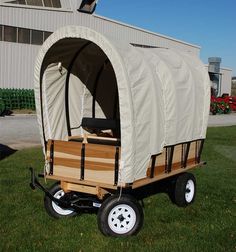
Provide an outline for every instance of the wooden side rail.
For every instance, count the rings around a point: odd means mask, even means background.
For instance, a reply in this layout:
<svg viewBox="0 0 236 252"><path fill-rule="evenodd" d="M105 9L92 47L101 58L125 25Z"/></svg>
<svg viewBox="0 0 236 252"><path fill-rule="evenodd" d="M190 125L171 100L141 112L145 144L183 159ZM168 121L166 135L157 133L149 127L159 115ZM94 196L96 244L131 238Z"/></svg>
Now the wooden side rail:
<svg viewBox="0 0 236 252"><path fill-rule="evenodd" d="M193 141L170 146L166 146L163 151L163 152L157 155L153 155L150 162L149 166L147 170L147 177L153 178L153 177L164 174L170 174L174 171L180 169L182 170L190 166L199 164L203 147L204 141L204 139L200 139L202 140L197 140Z"/></svg>
<svg viewBox="0 0 236 252"><path fill-rule="evenodd" d="M86 143L91 143L96 144L107 145L120 146L121 144L121 142L119 138L105 137L103 137L95 135L90 135L84 134L83 136L79 135L80 136L72 136L67 139L70 141Z"/></svg>
<svg viewBox="0 0 236 252"><path fill-rule="evenodd" d="M79 181L85 180L94 182L99 183L103 183L112 185L116 185L118 181L119 164L120 154L120 147L116 145L105 145L93 143L77 142L72 141L48 140L47 159L49 163L50 169L50 175L61 177L61 180L65 180L65 181L69 178L73 178Z"/></svg>
<svg viewBox="0 0 236 252"><path fill-rule="evenodd" d="M118 184L119 179L120 147L116 145L105 145L88 142L92 139L103 141L105 137L87 136L85 140L84 136L82 142L51 140L48 141L47 150L47 159L49 163L49 173L47 174L47 178L55 179L81 185L94 186L100 186L104 188L130 187L135 188L179 174L203 164L200 160L204 142L203 139L178 144L164 147L163 152L157 155L153 155L151 158L147 168L145 177L130 184ZM116 144L118 139L110 138L109 141ZM82 190L80 186L73 185L73 188L77 188L78 190ZM97 192L95 188L88 188L87 189ZM72 191L71 185L67 189Z"/></svg>

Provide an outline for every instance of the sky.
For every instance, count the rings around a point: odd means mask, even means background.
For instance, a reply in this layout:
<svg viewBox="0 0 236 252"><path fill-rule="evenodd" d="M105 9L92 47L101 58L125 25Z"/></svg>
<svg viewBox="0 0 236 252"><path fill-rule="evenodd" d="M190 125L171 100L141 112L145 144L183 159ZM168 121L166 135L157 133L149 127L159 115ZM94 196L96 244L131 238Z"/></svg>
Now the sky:
<svg viewBox="0 0 236 252"><path fill-rule="evenodd" d="M234 77L236 74L236 0L129 0L99 0L97 5L96 14L103 16L132 25L155 32L194 44L201 46L201 50L200 57L204 63L208 63L208 57L222 57L221 67L232 68Z"/></svg>

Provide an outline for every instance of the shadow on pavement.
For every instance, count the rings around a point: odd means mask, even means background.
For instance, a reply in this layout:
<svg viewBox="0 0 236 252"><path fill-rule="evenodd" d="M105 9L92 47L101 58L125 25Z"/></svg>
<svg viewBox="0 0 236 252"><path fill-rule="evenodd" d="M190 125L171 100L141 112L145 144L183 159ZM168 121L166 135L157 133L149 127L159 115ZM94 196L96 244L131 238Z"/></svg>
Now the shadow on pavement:
<svg viewBox="0 0 236 252"><path fill-rule="evenodd" d="M13 113L13 111L9 110L5 110L0 113L0 117L9 116L11 116Z"/></svg>
<svg viewBox="0 0 236 252"><path fill-rule="evenodd" d="M0 160L1 160L15 153L17 150L15 150L5 145L0 144Z"/></svg>

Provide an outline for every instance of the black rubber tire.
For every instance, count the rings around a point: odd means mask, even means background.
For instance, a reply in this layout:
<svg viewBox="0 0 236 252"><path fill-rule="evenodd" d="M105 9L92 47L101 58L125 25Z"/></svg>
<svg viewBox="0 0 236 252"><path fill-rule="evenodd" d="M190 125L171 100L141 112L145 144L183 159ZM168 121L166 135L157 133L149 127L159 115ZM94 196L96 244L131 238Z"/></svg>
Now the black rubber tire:
<svg viewBox="0 0 236 252"><path fill-rule="evenodd" d="M168 195L170 199L173 204L176 204L175 197L175 191L176 181L177 177L176 176L174 177L171 179L170 179L166 185L166 192Z"/></svg>
<svg viewBox="0 0 236 252"><path fill-rule="evenodd" d="M183 173L177 177L173 194L171 198L174 203L178 206L181 207L185 207L193 203L195 199L196 193L196 180L193 174L189 173ZM193 191L193 196L189 199L187 200L186 198L187 188L186 188L189 181L192 183L193 187L192 193Z"/></svg>
<svg viewBox="0 0 236 252"><path fill-rule="evenodd" d="M46 195L45 194L44 200L44 204L46 212L52 217L57 219L67 217L72 217L77 215L78 214L75 210L71 209L64 209L57 206L58 207L57 209L54 207L56 203L55 203ZM49 190L50 193L55 196L55 195L61 191L63 191L61 188L59 183L58 182L54 184ZM68 212L67 211L65 210L69 210L70 213L66 214L62 214L64 210L64 213ZM61 208L61 212L60 210Z"/></svg>
<svg viewBox="0 0 236 252"><path fill-rule="evenodd" d="M141 206L135 198L129 195L122 195L119 199L119 195L113 195L108 198L104 201L102 205L99 209L97 217L98 227L102 234L106 236L119 237L124 237L128 236L135 235L139 232L143 225L144 216L143 214L143 210ZM108 222L109 215L113 209L119 205L123 206L124 209L126 206L134 211L134 212L136 216L136 220L134 225L130 231L122 233L118 233L112 230ZM124 220L118 220L121 222L125 221L125 219L123 215L121 214L124 219ZM130 223L128 222L126 221L126 223Z"/></svg>

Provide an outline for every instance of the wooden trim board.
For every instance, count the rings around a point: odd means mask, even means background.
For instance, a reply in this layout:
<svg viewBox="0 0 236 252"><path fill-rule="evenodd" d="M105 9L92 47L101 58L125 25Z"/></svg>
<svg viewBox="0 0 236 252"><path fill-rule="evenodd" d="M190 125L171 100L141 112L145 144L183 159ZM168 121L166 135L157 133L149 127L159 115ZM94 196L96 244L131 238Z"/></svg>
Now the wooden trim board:
<svg viewBox="0 0 236 252"><path fill-rule="evenodd" d="M189 165L188 167L172 171L171 173L167 173L155 176L154 178L149 178L149 177L135 181L132 185L132 189L135 189L144 186L148 184L162 180L166 178L168 178L181 173L185 172L194 168L198 166L203 166L204 164L204 162L200 162L200 163L196 165Z"/></svg>
<svg viewBox="0 0 236 252"><path fill-rule="evenodd" d="M98 198L102 200L106 194L108 194L110 193L106 190L98 186L82 185L75 183L68 182L62 181L61 182L61 188L66 192L74 191L82 193L90 194L95 195L97 195Z"/></svg>

